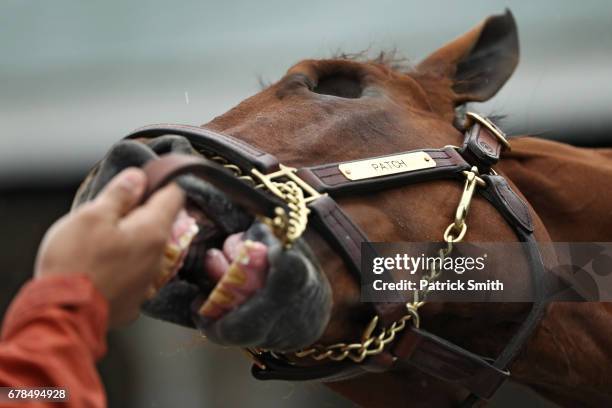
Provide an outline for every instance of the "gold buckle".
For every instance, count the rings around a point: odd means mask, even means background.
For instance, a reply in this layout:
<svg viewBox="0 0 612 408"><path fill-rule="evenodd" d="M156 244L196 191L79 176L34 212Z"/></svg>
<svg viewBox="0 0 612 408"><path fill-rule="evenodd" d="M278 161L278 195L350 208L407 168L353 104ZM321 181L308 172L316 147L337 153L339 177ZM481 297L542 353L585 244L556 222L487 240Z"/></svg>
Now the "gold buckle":
<svg viewBox="0 0 612 408"><path fill-rule="evenodd" d="M278 171L268 174L264 174L256 169L251 170L252 174L261 181L261 184L255 188L264 188L282 200L287 205L287 211L280 207L275 207L275 215L273 219L269 219L264 217L263 221L267 223L273 230L275 234L287 248L291 247L292 243L300 237L306 229L310 210L307 206L307 204L323 196L306 182L296 175L297 169L280 164ZM277 181L276 179L286 179Z"/></svg>
<svg viewBox="0 0 612 408"><path fill-rule="evenodd" d="M316 190L297 175L297 169L280 164L279 165L280 170L269 174L264 174L256 169L252 169L252 173L256 176L269 191L284 201L285 200L285 196L273 181L280 178L287 178L297 184L301 188L303 192L307 194L304 198L305 203L310 203L323 195Z"/></svg>
<svg viewBox="0 0 612 408"><path fill-rule="evenodd" d="M489 119L474 112L466 112L467 123L466 124L469 128L475 121L486 127L500 142L505 149L509 151L512 149L508 141L504 132L494 123Z"/></svg>

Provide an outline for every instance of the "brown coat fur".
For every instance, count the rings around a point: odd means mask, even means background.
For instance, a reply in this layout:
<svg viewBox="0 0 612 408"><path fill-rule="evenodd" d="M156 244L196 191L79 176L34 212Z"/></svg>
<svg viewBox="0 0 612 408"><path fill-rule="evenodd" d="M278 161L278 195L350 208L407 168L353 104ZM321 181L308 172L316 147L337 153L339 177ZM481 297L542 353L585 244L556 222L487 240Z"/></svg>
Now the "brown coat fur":
<svg viewBox="0 0 612 408"><path fill-rule="evenodd" d="M461 76L459 63L467 60L492 25L508 24L507 18L501 21L490 19L438 51L409 73L400 73L380 63L364 63L343 59L302 62L291 68L282 80L204 126L239 137L278 156L285 164L297 167L387 154L414 149L461 143L462 135L453 125L455 107L466 101L488 99L509 76L518 57L507 50L508 34L499 40L501 50L493 50L504 62L483 88L482 82ZM612 231L611 202L612 150L580 149L549 141L522 138L512 141L513 151L506 155L499 168L526 197L535 210L536 236L542 241L610 240ZM565 405L597 405L612 402L609 369L612 327L608 322L611 310L607 304L571 304L557 303L550 306L539 328L512 368L514 379ZM374 241L439 241L454 211L463 187L457 182L439 181L341 200L342 206ZM477 353L493 356L499 352L526 313L528 306L523 304L482 305L478 304L426 304L423 313L424 326L432 331ZM373 375L329 385L358 404L370 406L451 406L465 397L466 391L424 375L417 370ZM368 317L359 299L358 289L338 256L312 232L306 237L320 259L334 290L334 306L332 319L321 342L327 343L358 338ZM476 198L470 211L468 241L516 241L516 237L494 208L480 198ZM363 87L362 97L355 99L322 95L316 92L317 81L331 74L352 78ZM512 65L508 73L503 66Z"/></svg>

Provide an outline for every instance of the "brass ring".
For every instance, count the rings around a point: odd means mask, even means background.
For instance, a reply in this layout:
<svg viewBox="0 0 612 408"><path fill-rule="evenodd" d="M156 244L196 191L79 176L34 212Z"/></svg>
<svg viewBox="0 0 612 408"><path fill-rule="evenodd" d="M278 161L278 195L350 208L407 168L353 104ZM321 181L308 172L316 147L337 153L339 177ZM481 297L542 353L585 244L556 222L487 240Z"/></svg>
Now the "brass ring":
<svg viewBox="0 0 612 408"><path fill-rule="evenodd" d="M467 231L467 223L463 222L463 224L459 233L457 237L455 237L451 233L452 230L456 230L455 225L454 223L451 223L446 229L443 236L444 236L444 240L447 242L453 243L460 242L464 237Z"/></svg>
<svg viewBox="0 0 612 408"><path fill-rule="evenodd" d="M481 125L487 128L499 141L502 145L507 151L511 151L511 146L502 130L489 119L474 112L466 111L467 126L470 126L475 121Z"/></svg>

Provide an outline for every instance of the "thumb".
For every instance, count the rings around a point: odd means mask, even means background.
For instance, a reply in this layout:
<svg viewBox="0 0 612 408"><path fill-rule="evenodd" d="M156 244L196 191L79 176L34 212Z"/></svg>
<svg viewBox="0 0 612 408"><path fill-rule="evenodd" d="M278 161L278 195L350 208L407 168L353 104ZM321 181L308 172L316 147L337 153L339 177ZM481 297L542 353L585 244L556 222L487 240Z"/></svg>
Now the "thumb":
<svg viewBox="0 0 612 408"><path fill-rule="evenodd" d="M126 228L141 228L146 225L155 225L162 231L169 236L173 224L180 210L184 207L185 201L185 195L182 189L176 183L171 183L156 192L148 199L148 201L132 213L122 221Z"/></svg>
<svg viewBox="0 0 612 408"><path fill-rule="evenodd" d="M144 191L146 180L146 175L141 169L134 167L130 167L120 172L111 180L94 200L94 204L104 208L102 211L108 216L114 219L119 219L131 211L138 203Z"/></svg>

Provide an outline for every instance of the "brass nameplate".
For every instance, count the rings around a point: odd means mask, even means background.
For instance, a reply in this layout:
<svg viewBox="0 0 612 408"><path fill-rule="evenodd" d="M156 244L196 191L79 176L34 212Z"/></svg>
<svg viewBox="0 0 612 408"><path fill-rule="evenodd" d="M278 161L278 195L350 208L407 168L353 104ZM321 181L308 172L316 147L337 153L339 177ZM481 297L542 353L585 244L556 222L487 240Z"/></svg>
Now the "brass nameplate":
<svg viewBox="0 0 612 408"><path fill-rule="evenodd" d="M344 163L338 165L339 169L346 178L350 180L359 180L378 177L436 167L436 162L425 152L421 151L417 152L406 153Z"/></svg>

